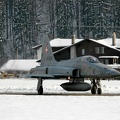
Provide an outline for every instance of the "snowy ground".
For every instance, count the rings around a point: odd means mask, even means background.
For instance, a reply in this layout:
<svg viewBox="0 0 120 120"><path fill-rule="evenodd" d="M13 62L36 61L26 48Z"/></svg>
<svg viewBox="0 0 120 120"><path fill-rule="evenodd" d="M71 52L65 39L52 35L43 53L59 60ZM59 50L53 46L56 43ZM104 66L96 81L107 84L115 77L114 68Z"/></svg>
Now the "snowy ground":
<svg viewBox="0 0 120 120"><path fill-rule="evenodd" d="M5 93L9 92L13 93L18 92L23 92L30 93L32 94L30 95L18 95L0 94L0 120L52 120L101 120L120 120L120 96L87 96L81 95L83 96L75 95L77 96L65 95L41 95L43 96L33 95L32 93L36 93L37 80L13 79L14 80L8 79L4 79L0 80L0 93L4 92ZM66 81L57 81L53 80L55 81L44 81L44 92L47 94L52 93L71 94L66 92L61 88L59 86L60 83ZM120 94L120 81L102 81L103 93L105 93L112 94L110 93ZM85 92L85 94L90 94L89 90L88 92ZM77 92L74 93L77 94Z"/></svg>
<svg viewBox="0 0 120 120"><path fill-rule="evenodd" d="M36 88L37 86L37 79L26 79L22 78L24 79L0 79L0 93L9 93L7 92L19 93L17 92L24 93L22 92L26 93L37 94ZM63 94L76 93L74 94L80 93L78 94L82 93L87 94L91 94L91 92L90 91L84 92L68 92L62 89L60 86L61 83L67 82L69 81L61 80L46 80L43 82L44 92L46 94L55 94L53 93ZM117 81L113 80L108 81L106 80L102 80L101 82L103 93L104 94L108 93L109 94L120 94L120 82L118 79ZM86 82L90 83L90 82L88 79Z"/></svg>

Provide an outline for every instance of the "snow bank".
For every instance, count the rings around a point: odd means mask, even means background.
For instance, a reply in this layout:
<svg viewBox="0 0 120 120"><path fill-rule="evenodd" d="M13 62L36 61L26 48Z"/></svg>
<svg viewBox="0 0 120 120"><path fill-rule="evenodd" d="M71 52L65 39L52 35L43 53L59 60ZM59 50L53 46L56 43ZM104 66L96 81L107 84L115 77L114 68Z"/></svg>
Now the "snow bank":
<svg viewBox="0 0 120 120"><path fill-rule="evenodd" d="M25 71L29 71L30 69L39 65L36 61L38 60L36 59L28 59L30 60L26 59L25 60L19 59L21 60L10 60L6 63L0 68L1 71L16 70L20 70L23 71L21 70Z"/></svg>

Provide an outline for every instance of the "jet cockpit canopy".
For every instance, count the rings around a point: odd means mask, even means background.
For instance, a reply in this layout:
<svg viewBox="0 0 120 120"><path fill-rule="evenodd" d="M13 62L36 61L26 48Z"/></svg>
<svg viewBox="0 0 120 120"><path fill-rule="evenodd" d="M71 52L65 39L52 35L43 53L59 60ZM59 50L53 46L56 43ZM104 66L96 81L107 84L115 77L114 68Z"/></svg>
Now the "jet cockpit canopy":
<svg viewBox="0 0 120 120"><path fill-rule="evenodd" d="M83 56L82 59L82 61L92 63L99 63L99 61L96 57L90 56Z"/></svg>

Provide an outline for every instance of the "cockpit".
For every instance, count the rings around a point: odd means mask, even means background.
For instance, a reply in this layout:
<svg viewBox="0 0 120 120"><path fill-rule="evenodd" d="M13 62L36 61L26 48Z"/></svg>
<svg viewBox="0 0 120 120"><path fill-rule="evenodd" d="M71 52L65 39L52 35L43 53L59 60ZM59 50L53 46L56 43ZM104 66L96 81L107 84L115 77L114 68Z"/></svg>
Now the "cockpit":
<svg viewBox="0 0 120 120"><path fill-rule="evenodd" d="M99 63L99 61L96 57L90 56L83 56L81 61L92 63Z"/></svg>

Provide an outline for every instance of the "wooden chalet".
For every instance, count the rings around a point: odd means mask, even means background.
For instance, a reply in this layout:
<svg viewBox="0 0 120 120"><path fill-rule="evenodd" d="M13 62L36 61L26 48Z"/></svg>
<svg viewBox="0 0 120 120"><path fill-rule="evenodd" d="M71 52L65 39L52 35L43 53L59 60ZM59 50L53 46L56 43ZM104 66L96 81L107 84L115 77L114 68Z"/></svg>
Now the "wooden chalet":
<svg viewBox="0 0 120 120"><path fill-rule="evenodd" d="M103 40L98 40L88 39L85 39L81 40L78 42L72 45L59 50L60 51L56 51L54 54L57 61L58 59L58 61L72 58L71 55L71 50L73 46L74 48L74 49L76 53L75 52L76 56L77 57L87 55L91 55L96 57L99 58L102 63L109 64L120 63L120 50L115 47L116 46L111 46L108 44ZM73 51L72 53L74 53Z"/></svg>
<svg viewBox="0 0 120 120"><path fill-rule="evenodd" d="M92 39L78 39L75 41L74 41L70 39L55 39L53 40L54 46L52 46L52 48L54 52L55 59L58 61L69 59L81 56L87 55L91 55L96 57L103 63L109 65L120 64L120 51L119 46L120 40L118 39L117 38L117 43L115 44L116 43L111 41L113 40L109 38L109 39L96 40ZM59 40L62 40L59 44L58 43ZM71 44L65 44L67 43L67 42ZM60 44L64 44L64 46L62 45ZM43 45L41 45L40 50L42 46ZM39 54L40 56L40 52L39 50ZM113 42L114 44L114 45L112 44ZM34 49L36 49L35 46ZM38 59L40 59L39 57ZM71 43L70 42L71 40Z"/></svg>

